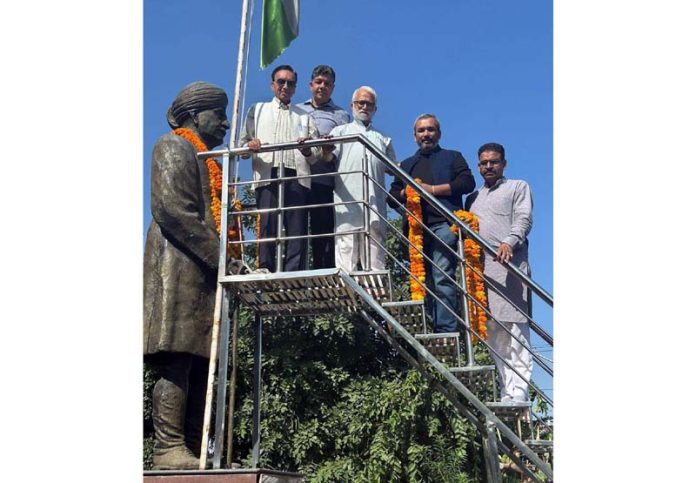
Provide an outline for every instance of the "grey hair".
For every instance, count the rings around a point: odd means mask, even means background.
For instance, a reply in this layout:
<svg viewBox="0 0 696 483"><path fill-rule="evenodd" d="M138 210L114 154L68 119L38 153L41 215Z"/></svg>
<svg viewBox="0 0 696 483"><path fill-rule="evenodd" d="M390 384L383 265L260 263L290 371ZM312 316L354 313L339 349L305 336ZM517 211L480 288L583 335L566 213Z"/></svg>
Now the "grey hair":
<svg viewBox="0 0 696 483"><path fill-rule="evenodd" d="M352 96L352 101L354 101L359 91L364 90L370 93L374 98L375 105L377 105L377 94L375 90L369 86L362 86L357 88L354 92Z"/></svg>
<svg viewBox="0 0 696 483"><path fill-rule="evenodd" d="M423 113L416 118L414 122L414 132L416 127L416 126L419 121L425 119L434 119L437 126L438 131L441 131L441 129L439 121L437 117L433 114L427 113Z"/></svg>

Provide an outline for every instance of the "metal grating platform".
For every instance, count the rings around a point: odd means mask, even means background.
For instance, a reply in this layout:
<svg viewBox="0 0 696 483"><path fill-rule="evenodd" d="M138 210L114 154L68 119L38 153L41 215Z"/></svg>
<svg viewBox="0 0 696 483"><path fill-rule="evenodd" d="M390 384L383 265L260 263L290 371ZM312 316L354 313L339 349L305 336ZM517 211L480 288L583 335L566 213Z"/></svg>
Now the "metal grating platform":
<svg viewBox="0 0 696 483"><path fill-rule="evenodd" d="M232 285L232 290L241 299L242 303L263 316L313 315L325 313L352 313L366 305L344 282L340 274L340 268L261 274L248 274L222 277L221 283ZM389 272L385 271L351 273L351 277L375 299L381 302L391 299L391 286Z"/></svg>
<svg viewBox="0 0 696 483"><path fill-rule="evenodd" d="M470 390L482 389L486 389L487 385L492 382L492 379L495 375L495 366L491 365L486 366L454 367L449 370Z"/></svg>
<svg viewBox="0 0 696 483"><path fill-rule="evenodd" d="M442 363L452 367L460 366L459 333L454 332L452 333L422 334L417 334L415 337L426 349Z"/></svg>
<svg viewBox="0 0 696 483"><path fill-rule="evenodd" d="M514 421L520 419L527 420L531 406L531 402L489 402L485 405L494 412L499 419L503 420Z"/></svg>
<svg viewBox="0 0 696 483"><path fill-rule="evenodd" d="M553 441L545 440L526 440L525 443L531 450L540 455L549 454L553 452Z"/></svg>
<svg viewBox="0 0 696 483"><path fill-rule="evenodd" d="M425 321L424 306L423 301L401 301L399 302L387 302L381 305L412 335L427 333Z"/></svg>

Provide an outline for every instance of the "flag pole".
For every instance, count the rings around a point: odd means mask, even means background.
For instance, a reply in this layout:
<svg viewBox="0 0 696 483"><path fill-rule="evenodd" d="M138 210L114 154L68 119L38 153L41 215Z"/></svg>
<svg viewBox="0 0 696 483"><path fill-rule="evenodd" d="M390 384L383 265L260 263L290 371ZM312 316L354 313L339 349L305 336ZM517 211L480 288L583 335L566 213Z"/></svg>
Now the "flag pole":
<svg viewBox="0 0 696 483"><path fill-rule="evenodd" d="M238 138L239 114L244 71L244 65L248 48L247 34L249 15L249 0L243 0L242 5L240 35L236 79L232 111L232 120L229 147L236 147ZM209 437L212 408L212 391L216 364L217 346L218 342L217 337L213 337L211 351L211 358L209 362L209 367L202 433L201 450L199 462L199 469L204 471L207 461L207 449ZM223 308L222 299L224 294L222 284L218 282L216 292L216 301L213 320L213 331L214 335L219 326ZM227 208L229 197L229 166L223 166L223 172L227 172L228 178L225 182L222 197L222 207ZM234 397L234 381L231 381L230 394L232 400ZM233 360L236 360L236 339L233 343ZM229 164L230 158L226 156L224 161ZM221 361L226 365L229 361ZM227 461L227 465L230 466L231 461ZM216 437L223 437L223 435L216 435ZM236 182L236 169L234 174ZM228 340L226 336L222 340Z"/></svg>
<svg viewBox="0 0 696 483"><path fill-rule="evenodd" d="M236 77L233 105L229 148L237 147L238 137L239 111L241 103L241 92L244 79L244 65L248 48L247 35L248 21L249 17L248 0L243 0L241 22L239 46Z"/></svg>
<svg viewBox="0 0 696 483"><path fill-rule="evenodd" d="M249 0L243 0L242 9L237 67L230 139L230 147L237 147L239 136L240 107L242 103L242 93L246 91L246 68L245 64L248 58L249 42L248 30L251 16L253 12L253 0L251 10L249 6ZM235 313L232 319L232 371L230 376L228 397L227 418L226 457L226 464L228 468L232 467L233 449L233 436L237 365L237 352L239 317L239 306L235 303ZM235 183L237 177L239 158L235 158L235 167L233 174ZM242 229L241 219L238 219L240 234ZM218 437L222 438L225 436L224 432ZM238 194L235 189L235 199ZM242 258L243 256L243 244L242 246Z"/></svg>

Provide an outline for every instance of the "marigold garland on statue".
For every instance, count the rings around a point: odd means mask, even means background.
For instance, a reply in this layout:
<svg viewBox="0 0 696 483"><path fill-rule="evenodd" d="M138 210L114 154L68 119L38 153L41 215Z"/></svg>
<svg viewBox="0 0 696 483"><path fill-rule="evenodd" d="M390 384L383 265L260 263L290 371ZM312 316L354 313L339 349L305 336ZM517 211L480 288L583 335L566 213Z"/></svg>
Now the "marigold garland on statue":
<svg viewBox="0 0 696 483"><path fill-rule="evenodd" d="M412 275L410 278L410 287L412 300L424 300L425 295L425 291L423 287L419 282L425 285L425 270L424 261L422 253L423 249L422 215L421 200L420 196L412 186L408 185L405 187L406 201L406 207L414 216L407 215L408 219L409 233L409 250L410 270ZM420 178L415 181L420 183Z"/></svg>
<svg viewBox="0 0 696 483"><path fill-rule="evenodd" d="M222 182L222 171L220 166L214 158L210 157L205 160L209 176L211 204L211 211L215 221L216 230L220 235L221 227L221 204ZM195 148L197 152L207 151L208 149L204 142L191 130L186 128L176 128L172 133L185 139L191 143ZM238 216L234 216L231 223L228 224L228 242L233 241L242 241L242 235L241 224ZM228 244L228 249L232 258L241 259L241 244ZM233 204L235 211L241 211L241 201L235 197Z"/></svg>
<svg viewBox="0 0 696 483"><path fill-rule="evenodd" d="M464 238L464 253L467 264L465 264L465 273L467 292L476 299L479 304L474 303L471 299L467 299L470 320L472 328L476 333L471 335L474 343L478 340L477 333L482 339L487 340L487 333L486 322L488 317L484 308L488 307L484 281L476 272L483 274L483 260L480 246L473 240L469 238ZM469 212L462 210L457 210L454 213L459 219L466 223L477 233L479 232L478 220L477 216ZM455 234L459 233L456 225L452 225L451 229Z"/></svg>

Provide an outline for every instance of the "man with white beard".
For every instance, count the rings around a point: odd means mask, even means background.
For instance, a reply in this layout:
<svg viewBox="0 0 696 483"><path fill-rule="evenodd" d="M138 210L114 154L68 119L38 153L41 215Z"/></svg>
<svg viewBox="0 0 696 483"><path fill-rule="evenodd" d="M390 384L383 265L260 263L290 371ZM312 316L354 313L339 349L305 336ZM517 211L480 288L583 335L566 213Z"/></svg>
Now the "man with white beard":
<svg viewBox="0 0 696 483"><path fill-rule="evenodd" d="M334 193L335 211L335 221L336 241L335 256L336 266L349 272L358 270L358 261L362 269L381 270L385 268L385 254L381 247L385 242L386 222L385 165L361 144L356 142L341 144L337 146L322 146L322 159L328 163L336 159L337 172ZM377 109L377 94L370 86L360 86L353 94L351 103L354 121L334 128L330 133L331 137L362 134L395 163L396 157L391 138L378 131L372 124L372 119ZM368 190L367 204L373 209L369 209L369 264L365 257L364 235L357 233L345 233L364 228L364 211L367 207L362 203L349 203L364 200L363 182L367 182ZM377 188L372 180L365 180L363 173L363 158L367 155L367 174L381 186Z"/></svg>

